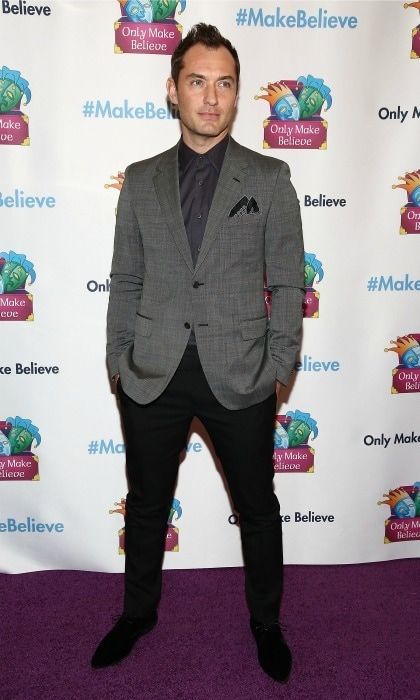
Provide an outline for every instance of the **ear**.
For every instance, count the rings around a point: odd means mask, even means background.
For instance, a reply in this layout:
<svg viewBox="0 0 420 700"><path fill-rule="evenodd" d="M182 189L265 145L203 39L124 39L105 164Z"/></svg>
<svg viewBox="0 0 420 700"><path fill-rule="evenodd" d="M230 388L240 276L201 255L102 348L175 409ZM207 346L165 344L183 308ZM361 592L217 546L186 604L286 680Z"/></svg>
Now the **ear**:
<svg viewBox="0 0 420 700"><path fill-rule="evenodd" d="M166 85L168 97L170 101L173 105L178 105L177 89L174 81L172 78L168 78Z"/></svg>
<svg viewBox="0 0 420 700"><path fill-rule="evenodd" d="M236 94L234 103L234 107L237 108L239 99L239 84L237 84L236 89Z"/></svg>

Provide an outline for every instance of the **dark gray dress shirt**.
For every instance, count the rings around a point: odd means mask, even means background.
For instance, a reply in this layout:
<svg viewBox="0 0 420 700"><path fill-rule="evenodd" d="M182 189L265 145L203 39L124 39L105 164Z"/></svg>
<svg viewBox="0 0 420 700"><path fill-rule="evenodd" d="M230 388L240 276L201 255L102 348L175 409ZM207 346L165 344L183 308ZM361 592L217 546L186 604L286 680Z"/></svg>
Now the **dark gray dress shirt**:
<svg viewBox="0 0 420 700"><path fill-rule="evenodd" d="M208 216L230 136L227 136L206 153L200 154L189 148L181 138L179 145L178 156L179 184L181 208L194 267L195 267L203 238ZM196 344L194 329L192 331L188 343L192 345Z"/></svg>
<svg viewBox="0 0 420 700"><path fill-rule="evenodd" d="M203 238L209 212L227 147L229 135L204 154L197 153L188 147L181 138L178 151L179 183L181 207L193 262L195 266Z"/></svg>

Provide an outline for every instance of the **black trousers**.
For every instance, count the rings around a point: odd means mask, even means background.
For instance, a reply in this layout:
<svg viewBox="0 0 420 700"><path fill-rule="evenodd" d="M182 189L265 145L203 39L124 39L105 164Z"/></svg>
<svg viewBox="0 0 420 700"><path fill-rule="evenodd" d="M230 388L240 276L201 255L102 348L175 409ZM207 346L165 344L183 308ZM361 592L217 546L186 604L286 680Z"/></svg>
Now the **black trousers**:
<svg viewBox="0 0 420 700"><path fill-rule="evenodd" d="M213 395L203 372L196 347L188 346L177 370L166 390L152 403L140 406L125 394L119 381L120 407L125 435L127 466L129 489L126 506L125 540L126 558L124 612L131 617L142 617L157 607L161 591L161 573L168 517L173 497L179 465L179 455L185 447L191 422L194 416L198 417L206 428L221 462L234 506L239 516L245 571L246 597L251 616L259 622L268 623L278 621L282 584L282 535L278 501L273 491L273 427L276 403L275 393L264 401L245 409L230 410L221 405Z"/></svg>

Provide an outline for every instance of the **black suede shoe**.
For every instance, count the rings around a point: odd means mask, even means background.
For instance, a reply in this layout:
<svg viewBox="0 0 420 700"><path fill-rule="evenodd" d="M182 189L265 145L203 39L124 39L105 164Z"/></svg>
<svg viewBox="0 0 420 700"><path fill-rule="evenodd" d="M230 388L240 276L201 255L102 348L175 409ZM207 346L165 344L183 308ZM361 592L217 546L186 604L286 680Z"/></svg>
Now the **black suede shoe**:
<svg viewBox="0 0 420 700"><path fill-rule="evenodd" d="M258 658L261 668L273 679L280 682L287 682L290 673L292 664L292 658L290 650L283 637L282 632L278 623L268 624L259 623L251 619L251 629L257 644L258 654Z"/></svg>
<svg viewBox="0 0 420 700"><path fill-rule="evenodd" d="M100 668L115 664L119 662L129 654L138 638L153 629L157 622L157 613L153 612L150 616L142 618L132 618L122 615L115 625L100 643L93 656L91 662L92 668Z"/></svg>

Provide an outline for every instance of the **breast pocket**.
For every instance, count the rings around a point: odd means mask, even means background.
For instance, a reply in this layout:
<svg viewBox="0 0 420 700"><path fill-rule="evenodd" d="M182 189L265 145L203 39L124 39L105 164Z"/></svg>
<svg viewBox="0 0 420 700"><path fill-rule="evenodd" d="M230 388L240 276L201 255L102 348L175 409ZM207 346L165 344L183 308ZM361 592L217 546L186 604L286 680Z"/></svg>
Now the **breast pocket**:
<svg viewBox="0 0 420 700"><path fill-rule="evenodd" d="M247 230L251 230L253 229L257 231L262 225L263 221L263 218L260 213L256 214L246 214L239 216L229 217L224 226L225 229L233 230L238 229L238 231L246 229Z"/></svg>
<svg viewBox="0 0 420 700"><path fill-rule="evenodd" d="M263 218L258 214L252 214L239 217L233 217L235 222L227 222L224 226L222 233L221 242L224 251L228 257L229 261L237 262L238 260L251 265L263 255L264 247L264 229Z"/></svg>

